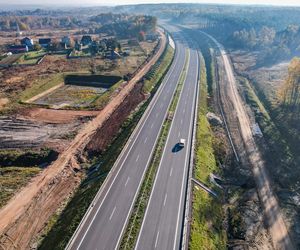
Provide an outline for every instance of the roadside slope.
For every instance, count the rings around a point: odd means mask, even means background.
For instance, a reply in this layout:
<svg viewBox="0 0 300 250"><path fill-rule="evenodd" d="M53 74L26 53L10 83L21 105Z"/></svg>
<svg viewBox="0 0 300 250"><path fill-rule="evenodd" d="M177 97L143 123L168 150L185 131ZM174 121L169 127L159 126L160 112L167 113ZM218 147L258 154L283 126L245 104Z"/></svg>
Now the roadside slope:
<svg viewBox="0 0 300 250"><path fill-rule="evenodd" d="M128 95L134 87L150 69L160 57L164 50L166 45L166 39L165 35L161 33L162 37L161 45L158 51L149 61L107 105L101 112L80 131L70 145L59 157L55 162L34 179L16 195L10 201L7 205L0 210L0 242L2 246L7 247L13 245L18 248L26 248L35 235L40 231L47 220L63 200L67 197L74 187L78 185L80 180L79 176L75 174L74 170L78 168L78 158L95 133L119 106ZM61 189L62 185L66 183L70 183L66 189ZM43 217L35 216L43 211L46 216Z"/></svg>
<svg viewBox="0 0 300 250"><path fill-rule="evenodd" d="M218 47L220 53L218 61L224 69L226 77L220 75L221 79L220 84L222 103L230 101L239 124L239 131L247 151L248 158L251 165L258 192L264 211L267 224L272 238L273 244L276 249L294 249L294 247L289 236L287 227L286 226L276 198L272 190L270 177L267 172L261 155L257 147L252 133L250 120L244 108L243 103L238 91L232 67L228 57L222 45L217 42L214 38L208 35Z"/></svg>

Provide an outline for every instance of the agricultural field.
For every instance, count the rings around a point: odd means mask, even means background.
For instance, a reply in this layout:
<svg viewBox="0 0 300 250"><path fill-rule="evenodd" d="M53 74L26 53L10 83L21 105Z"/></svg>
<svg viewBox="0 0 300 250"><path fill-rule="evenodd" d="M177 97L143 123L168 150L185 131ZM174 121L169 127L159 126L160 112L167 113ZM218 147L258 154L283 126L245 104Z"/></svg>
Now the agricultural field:
<svg viewBox="0 0 300 250"><path fill-rule="evenodd" d="M21 55L18 59L18 60L13 63L13 65L34 65L38 63L38 62L42 57L46 55L46 52L42 50L40 51L31 51Z"/></svg>
<svg viewBox="0 0 300 250"><path fill-rule="evenodd" d="M13 64L20 59L23 55L21 54L14 54L16 55L7 56L3 57L0 61L0 66L7 67L5 66L9 66Z"/></svg>
<svg viewBox="0 0 300 250"><path fill-rule="evenodd" d="M105 88L88 87L80 86L65 85L45 96L40 98L33 102L35 104L42 105L46 105L56 109L64 107L86 107L90 105L94 100L102 94L108 90Z"/></svg>

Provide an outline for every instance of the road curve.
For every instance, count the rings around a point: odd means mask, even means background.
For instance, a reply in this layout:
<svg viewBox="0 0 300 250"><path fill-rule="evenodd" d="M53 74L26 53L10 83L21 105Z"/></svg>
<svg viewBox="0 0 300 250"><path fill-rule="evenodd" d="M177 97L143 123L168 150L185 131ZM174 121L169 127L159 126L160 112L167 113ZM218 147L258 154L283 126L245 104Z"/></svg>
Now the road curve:
<svg viewBox="0 0 300 250"><path fill-rule="evenodd" d="M199 58L197 51L190 47L190 58L186 77L178 104L167 139L162 158L153 187L137 242L135 248L136 250L165 249L180 249L183 228L184 216L185 200L188 177L188 172L191 150L193 123L195 114L197 87L198 82ZM181 137L186 139L186 145L183 149L179 150L175 148Z"/></svg>
<svg viewBox="0 0 300 250"><path fill-rule="evenodd" d="M175 33L176 51L174 61L163 82L161 88L155 96L130 139L115 164L111 173L97 195L92 206L69 243L66 249L94 249L116 249L119 244L128 219L143 179L145 173L155 147L155 145L165 118L183 68L185 56L185 50L180 40L176 38Z"/></svg>

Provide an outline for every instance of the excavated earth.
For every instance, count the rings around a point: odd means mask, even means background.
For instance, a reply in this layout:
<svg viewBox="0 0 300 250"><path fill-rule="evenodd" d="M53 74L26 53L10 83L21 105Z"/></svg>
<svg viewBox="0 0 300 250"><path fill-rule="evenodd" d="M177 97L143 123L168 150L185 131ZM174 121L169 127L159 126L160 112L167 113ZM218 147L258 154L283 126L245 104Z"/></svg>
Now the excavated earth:
<svg viewBox="0 0 300 250"><path fill-rule="evenodd" d="M44 228L47 222L54 213L72 194L75 191L84 175L80 165L88 151L93 152L98 152L104 149L117 134L123 122L128 116L146 97L142 94L140 81L143 77L157 61L165 49L166 45L166 37L161 33L162 37L159 49L153 56L128 83L122 84L110 101L95 117L80 128L76 136L58 157L55 161L37 176L33 178L31 182L14 196L0 211L0 248L7 249L28 249L33 246L39 234ZM30 119L35 119L35 112L31 113L29 112L24 115ZM73 117L76 121L76 116L70 114L69 120ZM46 115L39 119L50 119Z"/></svg>

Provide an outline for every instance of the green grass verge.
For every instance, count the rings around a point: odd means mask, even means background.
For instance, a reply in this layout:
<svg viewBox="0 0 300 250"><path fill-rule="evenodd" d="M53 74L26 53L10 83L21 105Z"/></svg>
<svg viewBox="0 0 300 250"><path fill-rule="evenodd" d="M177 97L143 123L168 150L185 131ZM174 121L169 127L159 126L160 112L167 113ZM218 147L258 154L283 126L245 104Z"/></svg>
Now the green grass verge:
<svg viewBox="0 0 300 250"><path fill-rule="evenodd" d="M83 180L80 186L62 212L55 213L50 220L47 225L40 240L39 247L37 248L46 250L50 249L54 250L59 249L64 249L80 222L93 199L101 186L114 163L135 127L145 111L168 69L168 67L161 78L157 78L156 84L151 93L151 95L143 105L123 123L121 130L114 140L103 154L99 156L100 157L94 161L98 164L102 164L99 170L90 175L89 174L85 180ZM53 244L55 241L55 247Z"/></svg>
<svg viewBox="0 0 300 250"><path fill-rule="evenodd" d="M143 92L146 93L150 93L155 85L157 81L157 79L160 79L166 70L170 65L172 61L174 54L174 49L170 46L169 45L167 49L164 53L166 54L161 58L163 59L159 60L145 77L144 85L143 88Z"/></svg>
<svg viewBox="0 0 300 250"><path fill-rule="evenodd" d="M47 53L42 50L40 51L34 51L28 52L21 56L14 64L17 65L33 65L37 63L40 58L46 54Z"/></svg>
<svg viewBox="0 0 300 250"><path fill-rule="evenodd" d="M156 174L162 155L163 150L165 145L168 134L172 121L171 119L165 119L164 123L157 142L154 153L151 160L150 164L146 172L138 197L136 201L132 212L124 235L120 247L122 249L134 249L135 243L137 239L147 205L151 192L153 184ZM168 112L170 117L175 112L183 84L186 76L187 70L187 63L189 60L189 55L188 53L185 59L185 64L184 69L181 74L179 81Z"/></svg>
<svg viewBox="0 0 300 250"><path fill-rule="evenodd" d="M32 177L38 174L41 170L40 168L36 167L0 167L0 208L4 206L7 202L21 187L25 186Z"/></svg>
<svg viewBox="0 0 300 250"><path fill-rule="evenodd" d="M21 102L27 101L29 99L39 94L40 94L49 89L64 82L64 74L62 73L56 73L58 74L53 74L44 79L38 79L33 81L32 87L26 89L21 93L20 98L19 98Z"/></svg>
<svg viewBox="0 0 300 250"><path fill-rule="evenodd" d="M121 80L115 84L111 87L105 92L94 100L89 107L89 109L98 109L96 110L102 109L107 105L110 100L112 95L121 85L124 81L125 80Z"/></svg>
<svg viewBox="0 0 300 250"><path fill-rule="evenodd" d="M223 227L223 213L222 204L217 200L208 195L205 191L204 191L195 187L193 188L192 211L192 219L190 231L190 236L189 249L193 250L200 249L226 249L226 233ZM196 139L194 177L204 183L209 187L213 188L209 181L209 176L211 172L218 173L219 171L214 154L213 143L213 139L214 139L212 131L206 117L206 113L208 112L207 99L207 77L205 65L205 61L201 55L200 70L200 90L197 128Z"/></svg>

